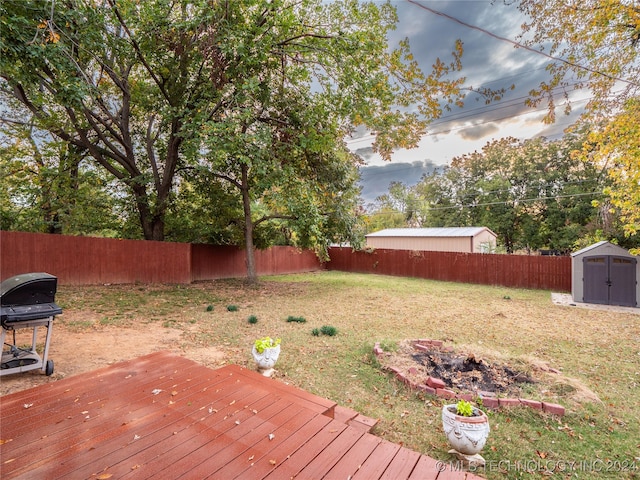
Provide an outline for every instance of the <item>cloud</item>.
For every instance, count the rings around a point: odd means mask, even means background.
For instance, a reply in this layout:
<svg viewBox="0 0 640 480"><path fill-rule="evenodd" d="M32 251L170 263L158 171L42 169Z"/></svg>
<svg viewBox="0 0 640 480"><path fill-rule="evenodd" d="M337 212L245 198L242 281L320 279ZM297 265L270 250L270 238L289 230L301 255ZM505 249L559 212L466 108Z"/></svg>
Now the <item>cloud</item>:
<svg viewBox="0 0 640 480"><path fill-rule="evenodd" d="M524 139L544 135L550 138L558 138L577 116L563 117L559 110L556 125L544 125L541 120L546 113L546 104L533 109L524 104L531 90L538 88L541 82L549 79L546 67L550 59L495 37L515 40L526 18L517 10L517 1L507 5L503 2L449 0L430 1L418 0L411 3L404 0L391 0L397 10L399 22L396 30L389 33L389 42L391 47L408 37L414 58L428 75L437 57L447 64L451 61L451 53L458 38L463 42L462 70L455 77L466 77L464 87L468 89L463 108L454 107L432 122L417 149L395 151L391 162L403 164L428 158L435 164L444 166L457 156L474 151L494 139L509 136ZM383 165L381 158L370 151L365 132L357 132L348 143L370 165ZM505 89L500 99L486 104L485 98L470 90L480 88ZM462 24L428 9L439 11L470 25ZM580 111L580 105L575 105L575 112Z"/></svg>
<svg viewBox="0 0 640 480"><path fill-rule="evenodd" d="M428 175L434 172L439 167L430 160L416 161L409 163L389 163L379 166L368 166L360 167L360 184L362 188L361 196L366 204L374 202L377 197L388 192L389 186L392 182L400 182L408 186L414 186L421 180L424 175Z"/></svg>
<svg viewBox="0 0 640 480"><path fill-rule="evenodd" d="M465 140L476 140L487 137L495 133L501 131L495 123L490 123L470 127L463 130L458 133L460 137Z"/></svg>

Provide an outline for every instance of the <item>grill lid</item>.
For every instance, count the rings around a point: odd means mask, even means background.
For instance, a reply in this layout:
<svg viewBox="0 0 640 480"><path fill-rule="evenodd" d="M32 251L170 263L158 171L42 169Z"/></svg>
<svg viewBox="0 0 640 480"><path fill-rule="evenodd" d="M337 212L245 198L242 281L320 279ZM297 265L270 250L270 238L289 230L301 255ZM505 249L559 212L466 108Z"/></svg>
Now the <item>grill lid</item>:
<svg viewBox="0 0 640 480"><path fill-rule="evenodd" d="M0 285L0 304L2 307L52 303L55 301L55 294L57 290L57 277L44 272L33 272L14 276L3 281Z"/></svg>

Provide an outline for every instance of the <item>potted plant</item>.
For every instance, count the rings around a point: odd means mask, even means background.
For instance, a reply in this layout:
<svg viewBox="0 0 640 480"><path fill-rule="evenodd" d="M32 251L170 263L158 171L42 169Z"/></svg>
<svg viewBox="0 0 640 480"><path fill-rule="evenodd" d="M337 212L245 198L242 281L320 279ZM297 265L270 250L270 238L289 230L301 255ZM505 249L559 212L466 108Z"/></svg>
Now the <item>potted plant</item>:
<svg viewBox="0 0 640 480"><path fill-rule="evenodd" d="M256 340L252 348L252 353L257 365L257 370L265 376L271 376L274 372L273 368L280 354L280 345L281 339L273 339L267 336Z"/></svg>
<svg viewBox="0 0 640 480"><path fill-rule="evenodd" d="M484 446L488 437L490 429L487 415L481 410L471 405L471 403L461 399L457 404L448 404L443 406L442 413L443 428L449 442L455 451L450 453L458 453L464 456L473 456L478 454Z"/></svg>

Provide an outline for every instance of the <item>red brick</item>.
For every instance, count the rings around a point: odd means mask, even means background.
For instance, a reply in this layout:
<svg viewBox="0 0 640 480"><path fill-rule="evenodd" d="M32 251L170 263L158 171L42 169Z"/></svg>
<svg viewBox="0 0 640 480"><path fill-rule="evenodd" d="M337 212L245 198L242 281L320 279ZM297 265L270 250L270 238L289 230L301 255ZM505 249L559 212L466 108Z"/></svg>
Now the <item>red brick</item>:
<svg viewBox="0 0 640 480"><path fill-rule="evenodd" d="M431 343L434 347L442 347L443 345L443 341L437 340L432 340Z"/></svg>
<svg viewBox="0 0 640 480"><path fill-rule="evenodd" d="M431 350L431 348L422 344L415 344L414 347L415 349L427 352Z"/></svg>
<svg viewBox="0 0 640 480"><path fill-rule="evenodd" d="M499 401L497 398L489 397L483 397L482 399L482 403L483 407L489 408L491 409L495 409L499 408Z"/></svg>
<svg viewBox="0 0 640 480"><path fill-rule="evenodd" d="M446 387L444 381L438 378L429 376L426 381L426 384L431 387L437 389L439 388L442 389Z"/></svg>
<svg viewBox="0 0 640 480"><path fill-rule="evenodd" d="M478 395L483 398L488 397L496 397L496 395L494 392L484 391L478 391Z"/></svg>
<svg viewBox="0 0 640 480"><path fill-rule="evenodd" d="M544 402L542 402L542 408L545 412L561 416L565 414L565 409L562 405Z"/></svg>
<svg viewBox="0 0 640 480"><path fill-rule="evenodd" d="M499 398L499 406L502 407L509 407L520 406L521 404L519 399L515 398Z"/></svg>
<svg viewBox="0 0 640 480"><path fill-rule="evenodd" d="M401 375L402 373L400 369L396 367L391 366L387 368L389 369L389 370L397 375L399 374Z"/></svg>
<svg viewBox="0 0 640 480"><path fill-rule="evenodd" d="M456 398L456 394L454 391L446 389L441 388L437 388L436 390L436 394L438 397L452 399Z"/></svg>
<svg viewBox="0 0 640 480"><path fill-rule="evenodd" d="M464 401L470 402L472 401L474 397L473 394L467 393L465 394L458 394L457 397L459 399L466 400Z"/></svg>
<svg viewBox="0 0 640 480"><path fill-rule="evenodd" d="M409 370L409 374L414 375L416 375L418 372L417 368L413 367L410 367Z"/></svg>
<svg viewBox="0 0 640 480"><path fill-rule="evenodd" d="M424 386L421 386L421 390L422 390L426 393L433 395L436 395L436 389L426 385L422 385Z"/></svg>
<svg viewBox="0 0 640 480"><path fill-rule="evenodd" d="M540 410L542 410L542 402L533 400L525 399L519 399L521 404L524 406L535 409Z"/></svg>

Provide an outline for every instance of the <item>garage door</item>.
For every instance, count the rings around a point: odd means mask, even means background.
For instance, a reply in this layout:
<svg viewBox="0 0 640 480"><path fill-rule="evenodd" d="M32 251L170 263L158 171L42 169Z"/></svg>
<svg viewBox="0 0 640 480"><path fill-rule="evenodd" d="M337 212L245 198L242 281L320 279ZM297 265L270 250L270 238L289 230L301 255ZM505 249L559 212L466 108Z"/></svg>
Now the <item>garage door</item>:
<svg viewBox="0 0 640 480"><path fill-rule="evenodd" d="M583 258L584 266L583 291L583 302L588 303L618 305L636 307L636 266L637 260L632 258L613 256L591 256Z"/></svg>

